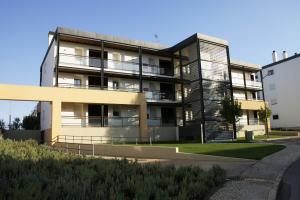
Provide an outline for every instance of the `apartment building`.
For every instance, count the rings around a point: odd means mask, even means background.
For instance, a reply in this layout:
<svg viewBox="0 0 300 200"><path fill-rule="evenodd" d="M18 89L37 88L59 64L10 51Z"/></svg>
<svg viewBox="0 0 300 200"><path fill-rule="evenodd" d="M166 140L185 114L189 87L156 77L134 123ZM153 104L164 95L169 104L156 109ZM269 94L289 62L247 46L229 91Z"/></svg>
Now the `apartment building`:
<svg viewBox="0 0 300 200"><path fill-rule="evenodd" d="M238 125L232 124L230 131L234 133L241 131L242 124L248 130L252 128L257 129L258 121L256 111L263 105L256 93L261 89L261 83L255 78L255 73L259 70L258 66L241 62L230 62L228 41L197 33L173 46L165 46L158 44L134 40L65 28L58 27L55 32L49 32L49 45L40 70L40 86L49 87L77 89L79 93L86 94L86 101L72 101L72 95L67 102L61 102L60 128L57 134L69 138L80 137L82 143L85 137L99 137L104 141L113 138L132 141L139 140L171 141L178 140L208 140L213 139L219 134L225 132L224 119L220 116L221 102L225 95L242 102L242 107L245 112ZM51 102L41 102L41 127L45 132L52 127ZM141 109L138 104L121 104L131 94L142 94L146 107L146 117L142 116ZM102 98L106 98L105 103L101 104L90 103L86 90L92 90ZM111 91L114 91L114 98L109 97Z"/></svg>
<svg viewBox="0 0 300 200"><path fill-rule="evenodd" d="M299 88L299 78L298 74L300 62L300 54L296 54L292 56L288 57L287 52L283 51L282 54L282 59L279 60L278 57L277 52L273 51L273 62L269 64L262 67L262 75L263 79L264 91L265 98L269 105L272 112L270 120L272 130L273 129L284 129L299 130L300 126L299 104L299 100L298 96L300 96Z"/></svg>
<svg viewBox="0 0 300 200"><path fill-rule="evenodd" d="M252 130L256 135L260 135L265 133L265 127L263 121L259 120L258 111L265 106L262 93L262 83L259 76L261 68L259 65L255 64L247 63L242 61L236 60L231 60L231 68L232 80L233 96L235 100L241 102L241 106L243 111L243 115L239 119L236 125L237 127L237 135L241 137L243 136L246 130Z"/></svg>

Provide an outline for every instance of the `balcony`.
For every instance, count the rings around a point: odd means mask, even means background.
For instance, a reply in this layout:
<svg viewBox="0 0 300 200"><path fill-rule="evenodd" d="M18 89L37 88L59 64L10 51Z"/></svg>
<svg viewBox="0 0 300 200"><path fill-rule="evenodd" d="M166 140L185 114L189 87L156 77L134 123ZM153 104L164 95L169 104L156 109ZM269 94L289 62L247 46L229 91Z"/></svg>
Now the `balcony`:
<svg viewBox="0 0 300 200"><path fill-rule="evenodd" d="M154 118L149 118L147 121L148 126L151 127L171 127L175 126L175 119L170 119Z"/></svg>
<svg viewBox="0 0 300 200"><path fill-rule="evenodd" d="M262 83L257 81L247 80L246 81L246 86L247 88L262 89Z"/></svg>
<svg viewBox="0 0 300 200"><path fill-rule="evenodd" d="M60 66L76 68L89 69L99 70L101 67L101 58L92 57L86 56L82 56L67 54L59 54L59 64ZM122 73L139 74L139 62L135 60L127 61L114 60L110 59L105 59L104 62L104 70L110 72ZM171 77L174 75L172 69L163 66L151 65L144 63L143 62L142 71L143 75L148 76L166 76Z"/></svg>
<svg viewBox="0 0 300 200"><path fill-rule="evenodd" d="M173 102L178 100L176 99L175 98L175 94L174 94L170 92L154 91L144 91L146 100L149 102Z"/></svg>
<svg viewBox="0 0 300 200"><path fill-rule="evenodd" d="M95 69L99 69L101 65L101 59L99 58L92 57L86 56L82 56L67 54L59 54L59 65L62 66L76 68Z"/></svg>
<svg viewBox="0 0 300 200"><path fill-rule="evenodd" d="M80 84L82 85L77 84L65 83L58 83L58 85L59 87L68 88L86 89L102 90L101 86L99 85L88 85ZM106 86L102 89L104 90L116 91L129 92L139 92L139 88L131 87L118 87L116 88L112 87L108 87Z"/></svg>
<svg viewBox="0 0 300 200"><path fill-rule="evenodd" d="M246 88L254 89L258 89L261 90L262 88L262 83L258 81L248 80L246 80ZM232 78L232 85L235 87L244 88L244 79L240 78Z"/></svg>
<svg viewBox="0 0 300 200"><path fill-rule="evenodd" d="M73 126L78 127L76 126L83 127L135 127L139 126L139 118L137 117L109 117L103 116L105 117L97 116L62 116L61 119L61 123L62 127L68 127Z"/></svg>

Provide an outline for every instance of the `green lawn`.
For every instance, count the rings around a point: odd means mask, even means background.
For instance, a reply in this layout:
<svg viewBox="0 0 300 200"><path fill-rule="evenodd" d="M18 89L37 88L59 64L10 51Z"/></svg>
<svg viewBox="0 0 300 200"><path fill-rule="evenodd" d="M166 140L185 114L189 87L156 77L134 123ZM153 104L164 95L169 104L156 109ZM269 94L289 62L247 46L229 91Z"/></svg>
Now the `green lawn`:
<svg viewBox="0 0 300 200"><path fill-rule="evenodd" d="M154 144L151 146L160 146L175 147L179 147L180 152L190 153L203 154L220 156L231 157L251 159L259 160L266 156L272 154L285 148L285 146L281 145L269 144L247 143L211 143L207 144L193 143L186 143L184 144Z"/></svg>
<svg viewBox="0 0 300 200"><path fill-rule="evenodd" d="M269 137L268 137L265 135L258 135L254 137L255 141L265 140L269 138L269 139L280 138L291 137L288 135L269 135ZM237 137L237 142L247 142L244 137L239 137L238 139Z"/></svg>

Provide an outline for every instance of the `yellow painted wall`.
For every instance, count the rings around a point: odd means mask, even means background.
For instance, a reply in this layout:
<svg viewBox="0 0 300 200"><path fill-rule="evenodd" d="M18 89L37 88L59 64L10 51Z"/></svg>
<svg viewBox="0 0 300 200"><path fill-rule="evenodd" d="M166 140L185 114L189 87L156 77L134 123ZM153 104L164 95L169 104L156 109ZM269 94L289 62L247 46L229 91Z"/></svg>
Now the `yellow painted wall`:
<svg viewBox="0 0 300 200"><path fill-rule="evenodd" d="M139 107L140 125L140 137L147 137L147 106L145 98L143 93L137 93L114 91L81 89L49 87L28 86L18 85L14 85L0 84L0 100L9 100L32 101L44 101L51 102L52 108L52 119L51 130L46 130L46 138L49 142L50 137L52 140L60 133L61 127L61 108L62 102L81 103L111 104L124 105L136 105Z"/></svg>
<svg viewBox="0 0 300 200"><path fill-rule="evenodd" d="M265 106L265 105L264 101L244 100L238 100L238 102L241 102L241 108L244 110L260 110L261 106L263 109Z"/></svg>

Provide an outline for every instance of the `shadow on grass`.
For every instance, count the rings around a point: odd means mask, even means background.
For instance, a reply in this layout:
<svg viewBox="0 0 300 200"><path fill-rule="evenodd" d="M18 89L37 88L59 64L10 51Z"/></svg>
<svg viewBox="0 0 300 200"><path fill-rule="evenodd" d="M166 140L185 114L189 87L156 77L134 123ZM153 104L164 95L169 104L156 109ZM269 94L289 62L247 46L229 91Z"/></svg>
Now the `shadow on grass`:
<svg viewBox="0 0 300 200"><path fill-rule="evenodd" d="M254 144L250 144L246 146L248 147L241 147L242 143L241 145L236 144L229 148L231 149L226 148L212 149L206 151L198 152L195 153L202 154L214 155L218 156L233 157L239 158L252 159L259 160L267 156L277 152L284 149L286 147L282 145L276 145L266 144L268 145L262 144L264 145L258 144L260 145ZM237 148L233 146L238 145Z"/></svg>

